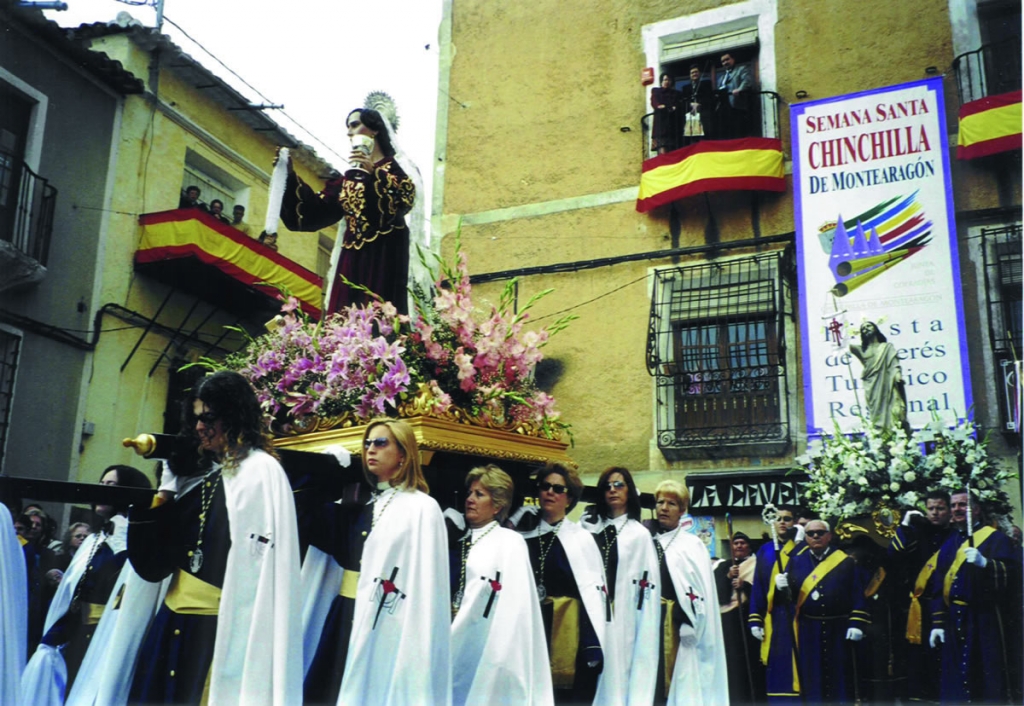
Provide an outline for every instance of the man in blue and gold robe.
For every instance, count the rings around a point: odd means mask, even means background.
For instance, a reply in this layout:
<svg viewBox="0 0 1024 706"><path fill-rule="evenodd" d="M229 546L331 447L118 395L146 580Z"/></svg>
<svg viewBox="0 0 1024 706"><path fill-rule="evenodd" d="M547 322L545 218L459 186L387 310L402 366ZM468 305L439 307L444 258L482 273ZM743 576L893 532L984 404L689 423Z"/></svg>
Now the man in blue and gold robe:
<svg viewBox="0 0 1024 706"><path fill-rule="evenodd" d="M1020 572L1020 556L1006 534L985 524L978 503L971 500L971 520L968 524L968 495L964 490L951 495L952 516L956 530L941 547L930 585L932 627L929 644L941 649L940 699L945 703L974 703L1009 702L1007 651L1002 628L1003 617L1011 595L1010 580ZM1020 641L1020 635L1005 637ZM971 534L967 530L969 524L973 526Z"/></svg>
<svg viewBox="0 0 1024 706"><path fill-rule="evenodd" d="M761 642L761 661L766 667L765 678L768 698L772 703L800 702L800 694L794 659L795 649L792 625L792 607L789 601L780 600L776 590L776 577L787 569L791 552L796 548L796 542L790 535L795 532L795 508L783 505L777 512L775 529L781 543L777 552L773 542L768 542L757 551L748 622L752 636Z"/></svg>
<svg viewBox="0 0 1024 706"><path fill-rule="evenodd" d="M776 577L776 589L789 589L793 598L795 627L798 643L798 661L801 693L807 703L847 703L855 700L855 671L853 646L846 644L861 640L870 619L866 604L865 591L869 578L867 572L842 550L830 546L832 536L829 525L821 520L811 520L805 527L806 546L798 549L790 560L786 573Z"/></svg>

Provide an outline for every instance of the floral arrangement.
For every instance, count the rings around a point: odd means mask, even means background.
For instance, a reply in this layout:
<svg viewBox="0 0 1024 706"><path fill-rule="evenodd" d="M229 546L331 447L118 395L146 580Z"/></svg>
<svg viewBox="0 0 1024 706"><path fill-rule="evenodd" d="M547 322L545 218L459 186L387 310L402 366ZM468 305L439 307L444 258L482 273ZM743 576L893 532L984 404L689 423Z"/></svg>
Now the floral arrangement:
<svg viewBox="0 0 1024 706"><path fill-rule="evenodd" d="M235 370L250 380L267 415L282 432L309 429L311 420L361 423L377 415L400 416L423 414L556 439L570 429L561 419L553 398L535 386L534 371L543 356L541 348L576 316L560 318L547 328L525 329L529 309L551 289L534 296L518 313L511 313L515 281L508 282L498 304L483 317L473 304L466 257L457 241L454 265L437 258L435 285L430 293L414 290L417 317L399 315L393 304L376 299L367 304L350 306L315 323L303 314L295 298L282 293L283 309L269 330L221 362L205 359L199 363L207 368Z"/></svg>
<svg viewBox="0 0 1024 706"><path fill-rule="evenodd" d="M987 512L1002 516L1011 511L1008 496L1001 486L1016 474L991 464L987 452L987 440L978 441L974 423L966 419L952 428L936 418L924 427L909 434L903 429L881 430L868 423L863 432L845 435L836 430L835 434L812 441L804 455L795 460L809 476L802 492L806 503L824 517L840 520L868 514L882 507L898 510L920 509L928 491L940 489L950 492L969 485L972 495L978 498Z"/></svg>

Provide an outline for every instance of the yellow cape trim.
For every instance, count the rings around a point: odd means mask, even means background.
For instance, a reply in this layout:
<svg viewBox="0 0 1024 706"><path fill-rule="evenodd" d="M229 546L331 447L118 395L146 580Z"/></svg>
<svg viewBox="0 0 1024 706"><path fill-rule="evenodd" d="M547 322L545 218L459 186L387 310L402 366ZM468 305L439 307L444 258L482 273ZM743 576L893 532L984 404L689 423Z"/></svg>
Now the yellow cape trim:
<svg viewBox="0 0 1024 706"><path fill-rule="evenodd" d="M912 644L921 644L923 615L920 599L937 565L939 551L937 550L928 560L918 574L911 595L906 632L906 640Z"/></svg>

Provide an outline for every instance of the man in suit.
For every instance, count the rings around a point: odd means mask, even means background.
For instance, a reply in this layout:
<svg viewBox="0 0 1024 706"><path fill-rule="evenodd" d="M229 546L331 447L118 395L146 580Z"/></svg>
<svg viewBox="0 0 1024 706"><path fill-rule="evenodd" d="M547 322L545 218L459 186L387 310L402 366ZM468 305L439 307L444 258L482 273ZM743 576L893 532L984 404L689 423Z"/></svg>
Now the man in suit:
<svg viewBox="0 0 1024 706"><path fill-rule="evenodd" d="M754 81L749 68L745 65L737 65L732 54L727 52L722 55L721 62L724 71L720 76L718 89L719 97L719 136L723 139L729 139L750 136L752 128L752 116Z"/></svg>

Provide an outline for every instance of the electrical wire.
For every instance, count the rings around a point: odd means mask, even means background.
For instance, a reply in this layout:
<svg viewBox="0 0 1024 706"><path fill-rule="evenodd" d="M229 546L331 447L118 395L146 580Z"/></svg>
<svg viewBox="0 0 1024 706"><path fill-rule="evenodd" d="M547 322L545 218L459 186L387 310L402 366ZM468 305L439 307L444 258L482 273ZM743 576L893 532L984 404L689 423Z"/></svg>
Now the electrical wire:
<svg viewBox="0 0 1024 706"><path fill-rule="evenodd" d="M237 79L245 86L251 90L262 100L272 104L272 100L248 82L215 55L201 43L193 37L183 28L165 14L163 20L172 25L190 41ZM310 138L334 156L347 163L348 159L334 151L327 143L320 139L285 111L281 108L280 113Z"/></svg>
<svg viewBox="0 0 1024 706"><path fill-rule="evenodd" d="M580 303L564 309L531 319L534 322L561 315L582 307L592 303L642 281L646 280L650 275L646 274L636 279L606 292L586 301Z"/></svg>

